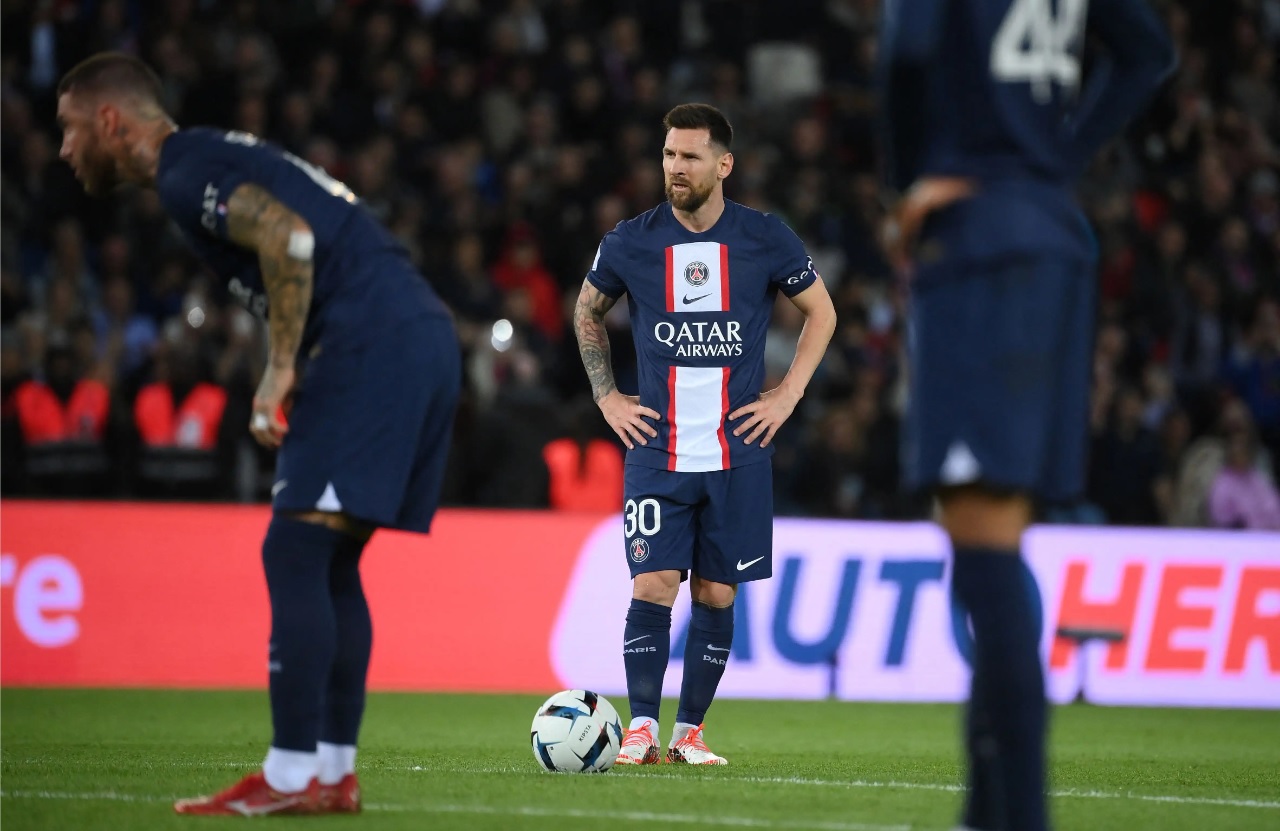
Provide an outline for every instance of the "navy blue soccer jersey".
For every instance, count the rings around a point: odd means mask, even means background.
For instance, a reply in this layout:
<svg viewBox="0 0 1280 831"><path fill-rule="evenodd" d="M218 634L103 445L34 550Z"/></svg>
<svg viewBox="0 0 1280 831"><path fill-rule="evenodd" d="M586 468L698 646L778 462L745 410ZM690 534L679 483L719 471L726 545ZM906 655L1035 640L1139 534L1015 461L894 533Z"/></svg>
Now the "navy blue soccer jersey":
<svg viewBox="0 0 1280 831"><path fill-rule="evenodd" d="M764 347L771 313L778 291L793 297L811 286L818 276L799 238L778 218L726 200L724 213L713 227L699 234L688 230L674 217L669 202L621 224L605 236L587 278L601 292L615 299L627 293L639 371L640 403L663 414L657 437L628 451L627 463L674 471L712 471L747 465L767 459L774 451L732 436L727 414L757 398L764 382Z"/></svg>
<svg viewBox="0 0 1280 831"><path fill-rule="evenodd" d="M230 293L263 320L270 312L256 252L232 243L227 237L226 202L237 187L245 182L259 185L308 223L315 237L313 295L303 339L303 349L313 344L325 326L341 327L345 338L359 338L361 329L374 333L377 325L428 313L447 314L425 280L417 275L404 247L364 208L352 190L322 170L247 133L191 127L171 134L162 145L156 183L161 202L183 231L192 247L228 285Z"/></svg>
<svg viewBox="0 0 1280 831"><path fill-rule="evenodd" d="M949 258L993 259L1010 254L1033 252L1086 259L1094 255L1092 238L1069 192L1070 183L1094 155L1143 106L1174 64L1172 45L1146 0L886 0L881 38L881 104L885 112L886 142L891 183L902 191L924 176L961 176L978 181L978 196L930 219ZM1103 48L1096 69L1085 78L1080 57L1086 30L1096 36Z"/></svg>

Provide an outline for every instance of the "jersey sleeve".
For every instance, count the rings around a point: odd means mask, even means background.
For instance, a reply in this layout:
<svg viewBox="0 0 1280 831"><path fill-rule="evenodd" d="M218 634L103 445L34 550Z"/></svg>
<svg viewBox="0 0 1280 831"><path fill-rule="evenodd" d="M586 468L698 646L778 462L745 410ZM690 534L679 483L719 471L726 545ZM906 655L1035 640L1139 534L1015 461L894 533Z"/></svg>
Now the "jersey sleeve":
<svg viewBox="0 0 1280 831"><path fill-rule="evenodd" d="M593 286L607 296L616 299L622 296L627 290L625 283L614 267L620 260L622 242L620 232L616 229L605 235L598 248L591 267L586 278Z"/></svg>
<svg viewBox="0 0 1280 831"><path fill-rule="evenodd" d="M801 240L786 224L772 215L768 215L771 248L777 255L776 264L769 279L788 297L793 297L804 291L818 279L818 274L814 266L812 258L808 255Z"/></svg>
<svg viewBox="0 0 1280 831"><path fill-rule="evenodd" d="M182 154L170 164L157 181L158 194L167 211L181 227L193 234L203 234L227 240L227 201L236 188L251 177L248 165L238 164L215 146L211 147L203 141L183 148Z"/></svg>

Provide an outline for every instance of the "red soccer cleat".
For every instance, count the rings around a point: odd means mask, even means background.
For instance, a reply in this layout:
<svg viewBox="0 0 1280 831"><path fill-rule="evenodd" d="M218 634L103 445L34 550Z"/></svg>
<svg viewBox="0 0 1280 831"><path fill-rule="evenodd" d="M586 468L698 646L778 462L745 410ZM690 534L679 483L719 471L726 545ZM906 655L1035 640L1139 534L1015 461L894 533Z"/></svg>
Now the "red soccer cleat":
<svg viewBox="0 0 1280 831"><path fill-rule="evenodd" d="M320 813L359 813L361 809L361 791L356 775L352 773L344 776L339 783L332 785L320 785L319 792Z"/></svg>
<svg viewBox="0 0 1280 831"><path fill-rule="evenodd" d="M176 813L192 815L257 816L279 814L306 814L317 813L320 809L320 785L314 777L304 791L293 793L285 793L274 790L267 784L262 770L247 776L227 789L213 795L180 800L174 806Z"/></svg>

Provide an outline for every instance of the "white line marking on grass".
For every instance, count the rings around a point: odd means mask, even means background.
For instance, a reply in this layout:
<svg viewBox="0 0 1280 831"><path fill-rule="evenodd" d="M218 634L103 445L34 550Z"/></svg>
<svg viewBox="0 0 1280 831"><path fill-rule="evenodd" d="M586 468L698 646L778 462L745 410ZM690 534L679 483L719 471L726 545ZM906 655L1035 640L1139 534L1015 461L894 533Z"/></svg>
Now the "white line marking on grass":
<svg viewBox="0 0 1280 831"><path fill-rule="evenodd" d="M630 778L644 778L661 779L673 782L698 783L713 781L741 782L755 784L775 784L854 789L893 789L958 793L965 789L960 785L895 781L843 780L816 779L799 777L770 777L731 775L719 772L698 777L680 776L647 771L629 770L621 775ZM1154 795L1129 792L1112 792L1092 790L1059 789L1050 792L1052 797L1059 798L1119 799L1179 804L1267 809L1280 809L1280 801L1210 797ZM522 767L468 768L415 765L406 769L410 771L491 774L534 773L539 771Z"/></svg>
<svg viewBox="0 0 1280 831"><path fill-rule="evenodd" d="M911 831L911 825L888 825L821 821L775 820L761 818L627 811L537 808L529 806L511 808L465 805L439 805L403 806L372 804L365 809L401 812L415 812L556 818L593 819L612 821L622 820L638 822L680 823L693 825L777 829L813 829L817 831Z"/></svg>
<svg viewBox="0 0 1280 831"><path fill-rule="evenodd" d="M774 820L759 818L647 812L543 808L528 806L507 808L477 805L438 804L408 805L373 803L364 805L366 810L378 812L451 814L583 819L614 821L618 820L742 828L787 829L818 831L911 831L911 825L889 825L822 821ZM0 798L19 799L134 802L141 803L168 802L176 798L116 793L112 791L84 793L37 790L0 791Z"/></svg>
<svg viewBox="0 0 1280 831"><path fill-rule="evenodd" d="M127 794L110 791L91 793L81 793L38 790L5 790L0 792L0 798L11 799L68 800L87 801L108 801L146 803L172 801L177 799L158 796Z"/></svg>
<svg viewBox="0 0 1280 831"><path fill-rule="evenodd" d="M1164 803L1225 806L1270 809L1280 809L1280 801L1274 801L1202 797L1192 797L1138 794L1130 792L1118 793L1098 791L1085 791L1073 789L1067 789L1052 792L1052 796L1059 796L1096 799L1114 799L1121 798Z"/></svg>

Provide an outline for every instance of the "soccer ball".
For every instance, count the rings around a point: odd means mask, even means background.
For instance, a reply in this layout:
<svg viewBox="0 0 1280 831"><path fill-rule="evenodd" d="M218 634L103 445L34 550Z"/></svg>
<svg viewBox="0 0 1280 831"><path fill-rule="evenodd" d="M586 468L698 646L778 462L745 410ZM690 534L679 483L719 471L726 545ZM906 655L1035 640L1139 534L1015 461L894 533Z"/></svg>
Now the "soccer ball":
<svg viewBox="0 0 1280 831"><path fill-rule="evenodd" d="M571 772L603 772L612 767L620 749L623 731L620 719L615 709L603 696L585 690L568 690L554 694L536 710L531 729L531 742L533 754L539 765L548 771Z"/></svg>

